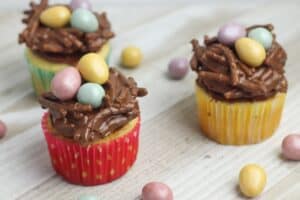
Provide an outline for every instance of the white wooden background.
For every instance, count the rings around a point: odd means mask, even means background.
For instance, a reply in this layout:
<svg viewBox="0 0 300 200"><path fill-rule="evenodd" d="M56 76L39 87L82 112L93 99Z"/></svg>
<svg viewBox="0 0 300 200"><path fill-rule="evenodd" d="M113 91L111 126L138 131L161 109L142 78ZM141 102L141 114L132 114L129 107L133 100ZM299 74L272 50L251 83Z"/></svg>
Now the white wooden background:
<svg viewBox="0 0 300 200"><path fill-rule="evenodd" d="M94 187L81 187L68 184L55 174L51 167L46 147L39 123L43 112L35 101L23 55L23 48L17 45L17 34L23 28L20 23L21 15L17 10L29 1L12 0L0 3L0 69L0 118L6 122L9 130L7 136L0 141L0 200L18 199L23 200L42 200L46 199L61 200L75 200L81 194L96 194L102 200L133 200L137 198L144 184L153 180L165 182L172 187L176 200L229 199L243 199L237 189L237 178L240 168L247 163L255 162L265 167L268 174L267 188L259 199L300 200L300 166L298 162L291 162L283 160L280 155L280 145L283 137L289 133L300 131L299 119L300 107L299 61L300 39L300 6L297 1L265 0L255 4L238 3L229 5L220 4L166 5L129 6L97 3L97 7L107 11L117 35L113 42L112 65L118 66L121 49L128 44L134 44L142 48L146 59L141 67L135 70L121 70L128 75L135 77L139 84L148 88L150 95L141 100L142 119L141 146L138 160L130 172L124 177L110 184ZM241 147L223 146L210 141L201 135L197 123L193 93L195 76L191 71L183 81L171 81L166 76L167 63L174 56L191 57L191 46L188 42L195 37L201 39L206 32L214 36L219 26L231 20L238 21L249 25L257 23L274 23L279 40L287 50L289 58L286 68L289 84L288 97L281 125L274 137L261 144ZM16 9L8 6L16 2Z"/></svg>

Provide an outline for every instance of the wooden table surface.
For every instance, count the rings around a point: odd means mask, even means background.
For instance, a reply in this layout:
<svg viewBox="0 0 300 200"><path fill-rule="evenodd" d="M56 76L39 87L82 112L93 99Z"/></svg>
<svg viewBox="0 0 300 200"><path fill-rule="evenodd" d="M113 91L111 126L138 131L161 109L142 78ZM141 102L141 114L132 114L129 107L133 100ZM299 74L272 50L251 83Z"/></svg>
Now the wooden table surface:
<svg viewBox="0 0 300 200"><path fill-rule="evenodd" d="M142 48L145 58L140 68L133 70L120 69L127 75L133 76L141 86L148 88L150 95L140 100L142 115L141 145L138 159L134 166L124 177L110 184L93 187L81 187L68 184L55 174L51 167L46 146L39 123L43 111L39 106L34 97L26 64L23 57L24 47L17 44L17 34L22 29L20 12L0 12L0 69L0 119L6 122L9 130L7 136L0 141L0 199L40 200L51 199L76 200L80 194L95 194L102 200L136 200L144 184L153 180L165 182L172 187L176 200L226 199L243 199L237 189L237 179L240 168L245 164L254 162L264 166L268 175L268 182L264 192L258 199L287 200L300 200L300 166L298 162L290 162L280 158L280 143L286 134L300 131L300 81L299 53L300 49L300 7L299 3L263 0L259 5L243 5L242 3L233 5L198 5L182 6L168 5L131 7L101 6L108 12L117 36L112 42L113 48L111 65L118 66L121 49L130 44L134 44ZM288 96L281 125L274 136L262 144L239 147L219 145L202 136L199 130L195 113L194 86L195 74L190 72L184 80L178 81L169 80L166 75L167 65L170 59L176 56L191 57L190 40L195 37L201 39L206 34L214 35L221 25L232 20L248 25L255 24L273 23L280 42L285 48L288 54L286 69L289 85Z"/></svg>

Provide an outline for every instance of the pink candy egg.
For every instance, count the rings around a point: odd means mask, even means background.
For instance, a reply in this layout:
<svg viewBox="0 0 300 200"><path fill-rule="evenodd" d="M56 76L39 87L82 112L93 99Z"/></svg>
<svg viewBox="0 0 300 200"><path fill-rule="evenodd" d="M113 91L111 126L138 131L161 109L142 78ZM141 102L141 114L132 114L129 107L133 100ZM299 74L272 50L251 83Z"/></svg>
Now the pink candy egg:
<svg viewBox="0 0 300 200"><path fill-rule="evenodd" d="M74 98L81 84L81 77L79 71L74 67L67 67L55 75L51 82L51 90L54 95L58 98L63 101L68 100Z"/></svg>
<svg viewBox="0 0 300 200"><path fill-rule="evenodd" d="M173 200L173 194L171 190L168 186L163 183L157 182L150 182L143 187L142 192L142 200Z"/></svg>
<svg viewBox="0 0 300 200"><path fill-rule="evenodd" d="M300 135L298 134L292 134L285 137L282 143L282 153L285 158L292 160L299 161L300 159Z"/></svg>
<svg viewBox="0 0 300 200"><path fill-rule="evenodd" d="M237 39L238 41L238 39L246 36L246 28L243 26L239 24L235 23L228 23L221 27L218 33L218 41L226 45L232 45L234 44Z"/></svg>
<svg viewBox="0 0 300 200"><path fill-rule="evenodd" d="M7 129L7 128L4 122L0 120L0 139L4 137L6 133Z"/></svg>
<svg viewBox="0 0 300 200"><path fill-rule="evenodd" d="M83 8L85 9L92 10L92 6L89 0L72 0L70 3L70 7L73 9L71 10L75 10L79 8Z"/></svg>

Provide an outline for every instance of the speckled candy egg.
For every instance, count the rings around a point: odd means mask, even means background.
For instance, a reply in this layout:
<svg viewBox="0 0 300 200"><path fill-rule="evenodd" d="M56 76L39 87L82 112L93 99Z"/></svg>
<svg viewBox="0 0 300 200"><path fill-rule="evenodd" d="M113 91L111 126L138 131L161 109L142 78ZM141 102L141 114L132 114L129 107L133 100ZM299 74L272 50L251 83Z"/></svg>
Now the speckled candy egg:
<svg viewBox="0 0 300 200"><path fill-rule="evenodd" d="M71 16L71 12L67 7L63 6L54 6L45 10L41 13L40 18L41 23L49 27L54 28L59 28L63 27L67 24L69 23Z"/></svg>
<svg viewBox="0 0 300 200"><path fill-rule="evenodd" d="M97 108L100 106L105 95L105 91L102 86L96 83L84 83L80 88L77 94L77 101L83 104L87 104L92 105L93 108Z"/></svg>
<svg viewBox="0 0 300 200"><path fill-rule="evenodd" d="M7 128L4 122L0 120L0 139L4 137L6 133L7 129Z"/></svg>
<svg viewBox="0 0 300 200"><path fill-rule="evenodd" d="M285 137L282 143L282 153L284 157L291 160L300 161L300 134L292 134Z"/></svg>
<svg viewBox="0 0 300 200"><path fill-rule="evenodd" d="M168 66L168 73L171 78L176 79L181 79L187 74L189 67L189 61L185 58L175 58L171 60Z"/></svg>
<svg viewBox="0 0 300 200"><path fill-rule="evenodd" d="M75 10L79 8L83 8L85 9L92 10L92 6L89 0L72 0L70 3L70 7L73 9L71 10Z"/></svg>
<svg viewBox="0 0 300 200"><path fill-rule="evenodd" d="M243 194L247 197L255 197L261 194L264 189L265 186L267 181L267 176L265 171L263 168L256 164L248 164L241 169L239 176L239 186L242 193Z"/></svg>
<svg viewBox="0 0 300 200"><path fill-rule="evenodd" d="M245 37L246 35L246 28L243 26L239 24L235 23L229 23L223 26L222 26L218 32L218 41L226 45L232 45L236 42L235 41L242 37Z"/></svg>
<svg viewBox="0 0 300 200"><path fill-rule="evenodd" d="M168 186L163 183L157 182L150 182L143 187L142 192L142 200L173 200L173 194L171 190Z"/></svg>
<svg viewBox="0 0 300 200"><path fill-rule="evenodd" d="M79 8L74 11L73 11L71 19L71 26L80 30L84 32L93 32L97 31L99 27L99 23L97 17L90 11L86 9L80 8Z"/></svg>
<svg viewBox="0 0 300 200"><path fill-rule="evenodd" d="M77 199L80 200L99 200L96 196L90 195L82 195Z"/></svg>
<svg viewBox="0 0 300 200"><path fill-rule="evenodd" d="M139 66L142 61L143 56L141 51L140 48L133 46L127 46L122 52L121 58L122 64L125 67L130 68L134 68L138 66Z"/></svg>
<svg viewBox="0 0 300 200"><path fill-rule="evenodd" d="M238 55L241 60L248 65L252 67L257 67L261 65L265 59L266 57L266 52L263 46L258 42L250 38L243 37L243 38L238 39L235 43L235 48Z"/></svg>
<svg viewBox="0 0 300 200"><path fill-rule="evenodd" d="M272 45L273 39L272 33L268 30L264 28L260 27L258 28L253 29L248 33L248 37L253 39L262 44L265 49L269 49Z"/></svg>
<svg viewBox="0 0 300 200"><path fill-rule="evenodd" d="M83 77L86 81L96 83L103 84L108 80L109 76L109 68L105 61L103 57L95 53L88 53L81 58L78 64L78 68Z"/></svg>
<svg viewBox="0 0 300 200"><path fill-rule="evenodd" d="M51 90L54 95L62 101L69 100L75 97L78 90L81 84L81 78L80 74L76 68L74 67L67 67L55 75L51 82Z"/></svg>

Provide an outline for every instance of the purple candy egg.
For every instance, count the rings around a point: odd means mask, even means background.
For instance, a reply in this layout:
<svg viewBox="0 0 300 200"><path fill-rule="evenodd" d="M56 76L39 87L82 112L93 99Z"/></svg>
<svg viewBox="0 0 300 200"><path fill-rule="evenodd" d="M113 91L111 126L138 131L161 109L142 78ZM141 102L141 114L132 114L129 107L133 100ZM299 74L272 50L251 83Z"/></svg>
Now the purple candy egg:
<svg viewBox="0 0 300 200"><path fill-rule="evenodd" d="M4 122L0 120L0 139L4 137L6 133L7 129L7 128Z"/></svg>
<svg viewBox="0 0 300 200"><path fill-rule="evenodd" d="M83 8L85 9L92 10L92 6L89 0L72 0L70 3L70 7L73 9L71 10L75 10L79 8Z"/></svg>
<svg viewBox="0 0 300 200"><path fill-rule="evenodd" d="M298 134L292 134L285 137L282 143L282 153L285 158L292 160L300 160L300 135Z"/></svg>
<svg viewBox="0 0 300 200"><path fill-rule="evenodd" d="M58 98L63 101L68 100L74 98L81 84L81 77L79 71L74 67L67 67L55 75L51 82L51 90L54 95Z"/></svg>
<svg viewBox="0 0 300 200"><path fill-rule="evenodd" d="M170 77L174 79L181 79L188 73L189 65L189 61L185 58L175 58L171 60L168 66L168 72Z"/></svg>
<svg viewBox="0 0 300 200"><path fill-rule="evenodd" d="M150 182L143 187L142 192L142 200L173 200L173 194L171 190L168 186L163 183L157 182Z"/></svg>
<svg viewBox="0 0 300 200"><path fill-rule="evenodd" d="M235 23L229 23L221 27L218 33L218 41L226 45L232 45L236 42L235 41L242 37L245 37L246 35L246 28L243 26L239 24Z"/></svg>

